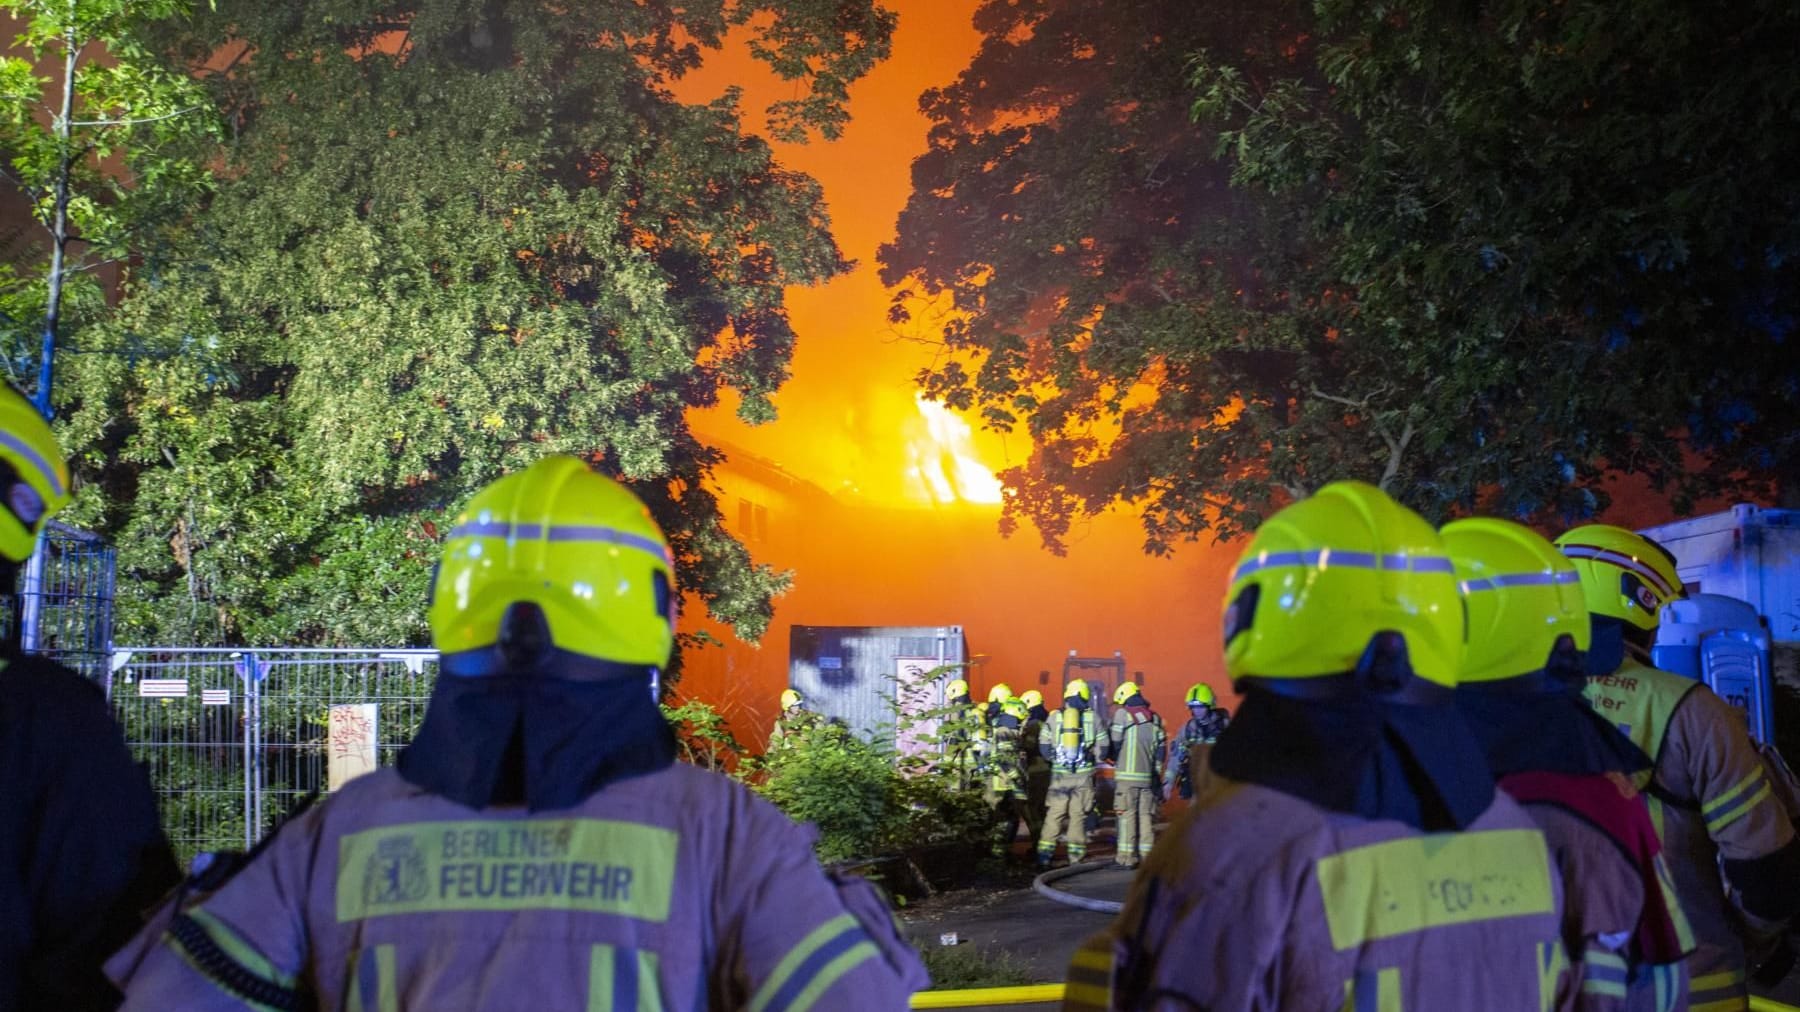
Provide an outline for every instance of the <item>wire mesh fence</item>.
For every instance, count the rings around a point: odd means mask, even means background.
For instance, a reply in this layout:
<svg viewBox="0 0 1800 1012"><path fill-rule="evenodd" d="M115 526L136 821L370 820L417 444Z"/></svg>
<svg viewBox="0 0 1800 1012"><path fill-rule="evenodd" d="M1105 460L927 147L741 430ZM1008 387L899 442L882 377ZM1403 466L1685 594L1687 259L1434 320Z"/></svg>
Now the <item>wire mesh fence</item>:
<svg viewBox="0 0 1800 1012"><path fill-rule="evenodd" d="M102 537L53 521L47 525L38 551L42 553L41 584L34 595L15 601L12 593L0 595L0 638L11 639L13 621L22 612L35 623L36 635L31 644L31 652L59 661L97 682L104 682L110 651L116 552Z"/></svg>
<svg viewBox="0 0 1800 1012"><path fill-rule="evenodd" d="M429 650L240 649L171 647L119 647L112 652L108 668L110 694L133 753L147 765L170 841L184 861L202 851L249 847L315 790L325 790L357 773L391 762L419 728L436 674L437 654Z"/></svg>

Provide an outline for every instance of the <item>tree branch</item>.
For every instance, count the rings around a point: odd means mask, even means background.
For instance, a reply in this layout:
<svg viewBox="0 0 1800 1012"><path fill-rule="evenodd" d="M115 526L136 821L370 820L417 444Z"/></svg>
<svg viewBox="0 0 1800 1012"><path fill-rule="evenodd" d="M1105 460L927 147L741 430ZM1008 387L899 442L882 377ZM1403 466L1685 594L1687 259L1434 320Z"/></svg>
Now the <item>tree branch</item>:
<svg viewBox="0 0 1800 1012"><path fill-rule="evenodd" d="M78 127L113 127L142 125L172 119L200 109L201 105L195 105L157 116L109 120L72 121L68 124L71 128Z"/></svg>

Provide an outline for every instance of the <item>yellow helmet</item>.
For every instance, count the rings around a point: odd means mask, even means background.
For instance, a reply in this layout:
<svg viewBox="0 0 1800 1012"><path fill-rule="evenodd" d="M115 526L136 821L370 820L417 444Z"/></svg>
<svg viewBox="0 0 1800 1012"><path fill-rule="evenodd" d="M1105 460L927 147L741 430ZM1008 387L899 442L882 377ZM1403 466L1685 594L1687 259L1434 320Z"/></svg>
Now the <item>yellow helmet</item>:
<svg viewBox="0 0 1800 1012"><path fill-rule="evenodd" d="M633 673L620 668L661 668L668 663L674 641L672 561L667 542L642 501L620 484L589 469L579 458L553 455L495 481L475 495L454 521L434 583L428 619L447 674L476 674L512 666L549 646L560 652L567 678Z"/></svg>
<svg viewBox="0 0 1800 1012"><path fill-rule="evenodd" d="M1592 633L1577 568L1547 540L1524 526L1503 519L1471 518L1448 523L1440 532L1455 567L1467 614L1465 647L1459 682L1486 682L1516 677L1545 668L1558 641L1567 634L1576 650L1587 651Z"/></svg>
<svg viewBox="0 0 1800 1012"><path fill-rule="evenodd" d="M1013 697L1007 697L1001 704L1002 713L1013 717L1021 722L1027 720L1029 716L1028 708L1021 698Z"/></svg>
<svg viewBox="0 0 1800 1012"><path fill-rule="evenodd" d="M1120 684L1115 690L1112 700L1115 705L1125 705L1126 701L1139 693L1140 689L1136 683L1127 681Z"/></svg>
<svg viewBox="0 0 1800 1012"><path fill-rule="evenodd" d="M951 681L946 688L946 700L955 701L970 696L970 688L967 681L959 678Z"/></svg>
<svg viewBox="0 0 1800 1012"><path fill-rule="evenodd" d="M1079 697L1084 700L1091 700L1091 687L1084 679L1073 679L1065 685L1064 699Z"/></svg>
<svg viewBox="0 0 1800 1012"><path fill-rule="evenodd" d="M1028 690L1019 697L1020 701L1028 709L1043 705L1043 698L1042 693L1035 689Z"/></svg>
<svg viewBox="0 0 1800 1012"><path fill-rule="evenodd" d="M1008 699L1014 698L1009 684L1003 682L997 684L990 689L987 698L989 702L1003 702Z"/></svg>
<svg viewBox="0 0 1800 1012"><path fill-rule="evenodd" d="M1260 527L1237 562L1226 598L1224 638L1227 670L1232 678L1300 679L1354 671L1376 635L1389 630L1403 637L1413 674L1449 688L1461 661L1462 621L1453 568L1437 533L1423 519L1376 488L1360 482L1336 482L1278 512Z"/></svg>
<svg viewBox="0 0 1800 1012"><path fill-rule="evenodd" d="M1629 530L1612 525L1596 524L1574 528L1555 540L1555 546L1576 565L1589 613L1618 619L1641 630L1654 630L1658 625L1661 606L1684 596L1682 581L1668 552L1652 541Z"/></svg>
<svg viewBox="0 0 1800 1012"><path fill-rule="evenodd" d="M1186 695L1186 702L1188 706L1199 705L1214 706L1216 699L1214 691L1209 685L1204 683L1195 683L1188 691Z"/></svg>
<svg viewBox="0 0 1800 1012"><path fill-rule="evenodd" d="M803 702L803 698L800 692L792 688L788 688L781 693L780 700L780 705L781 709L786 710L795 706L799 705Z"/></svg>
<svg viewBox="0 0 1800 1012"><path fill-rule="evenodd" d="M9 385L0 384L0 468L10 469L10 476L0 469L0 490L6 498L0 504L0 554L15 562L24 562L33 553L38 535L50 517L69 504L72 496L68 464L46 420L26 397Z"/></svg>

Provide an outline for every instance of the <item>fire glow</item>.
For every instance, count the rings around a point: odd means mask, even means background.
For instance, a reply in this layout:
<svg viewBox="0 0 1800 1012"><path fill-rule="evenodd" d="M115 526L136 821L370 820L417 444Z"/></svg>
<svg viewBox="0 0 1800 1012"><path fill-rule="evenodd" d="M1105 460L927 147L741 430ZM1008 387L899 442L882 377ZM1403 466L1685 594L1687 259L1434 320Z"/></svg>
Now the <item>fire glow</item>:
<svg viewBox="0 0 1800 1012"><path fill-rule="evenodd" d="M976 456L971 426L942 403L928 400L921 395L914 396L918 417L909 421L904 427L909 459L907 467L908 492L915 501L939 505L960 503L997 504L1001 502L1001 482Z"/></svg>

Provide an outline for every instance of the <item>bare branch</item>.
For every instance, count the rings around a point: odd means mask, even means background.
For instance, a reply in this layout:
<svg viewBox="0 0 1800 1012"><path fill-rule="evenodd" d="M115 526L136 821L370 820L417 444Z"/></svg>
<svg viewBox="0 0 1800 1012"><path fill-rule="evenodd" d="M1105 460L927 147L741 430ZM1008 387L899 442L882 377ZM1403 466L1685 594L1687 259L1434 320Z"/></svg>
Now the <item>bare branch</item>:
<svg viewBox="0 0 1800 1012"><path fill-rule="evenodd" d="M109 120L71 121L68 125L72 127L93 127L104 128L142 125L180 117L203 107L199 105L195 105L157 116Z"/></svg>
<svg viewBox="0 0 1800 1012"><path fill-rule="evenodd" d="M1387 491L1390 483L1398 474L1403 453L1416 432L1412 420L1409 418L1400 436L1396 439L1387 437L1384 429L1377 426L1389 448L1388 459L1382 476L1377 484L1383 491Z"/></svg>

